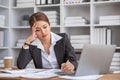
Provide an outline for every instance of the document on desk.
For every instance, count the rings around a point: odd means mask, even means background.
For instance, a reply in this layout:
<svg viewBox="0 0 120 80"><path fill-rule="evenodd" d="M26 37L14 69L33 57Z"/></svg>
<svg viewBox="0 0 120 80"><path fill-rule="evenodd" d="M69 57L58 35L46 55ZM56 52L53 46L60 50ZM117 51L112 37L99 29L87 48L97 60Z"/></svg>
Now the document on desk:
<svg viewBox="0 0 120 80"><path fill-rule="evenodd" d="M49 78L59 76L55 73L61 71L60 69L50 69L45 71L44 71L32 74L21 75L23 76L20 77L31 78Z"/></svg>
<svg viewBox="0 0 120 80"><path fill-rule="evenodd" d="M6 73L0 73L0 77L19 77L32 78L47 78L59 76L58 75L54 73L61 71L60 69L24 69L22 70L7 70L3 71Z"/></svg>
<svg viewBox="0 0 120 80"><path fill-rule="evenodd" d="M104 75L94 75L82 76L69 76L65 75L67 76L60 76L58 77L66 79L79 80L96 80Z"/></svg>
<svg viewBox="0 0 120 80"><path fill-rule="evenodd" d="M120 73L120 71L113 71L113 73Z"/></svg>
<svg viewBox="0 0 120 80"><path fill-rule="evenodd" d="M13 74L22 74L35 73L45 71L47 69L39 69L29 68L25 68L27 69L14 70L5 70L4 68L2 72L1 70L1 72Z"/></svg>

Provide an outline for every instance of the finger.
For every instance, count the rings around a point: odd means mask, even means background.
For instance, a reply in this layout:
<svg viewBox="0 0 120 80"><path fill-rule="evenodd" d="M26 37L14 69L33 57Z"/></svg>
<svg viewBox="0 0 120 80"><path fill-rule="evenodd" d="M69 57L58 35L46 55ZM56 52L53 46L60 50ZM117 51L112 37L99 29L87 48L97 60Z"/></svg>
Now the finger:
<svg viewBox="0 0 120 80"><path fill-rule="evenodd" d="M69 62L70 63L66 63L63 69L64 72L73 72L74 70L74 65Z"/></svg>
<svg viewBox="0 0 120 80"><path fill-rule="evenodd" d="M62 63L61 66L61 70L63 71L65 67L65 63Z"/></svg>
<svg viewBox="0 0 120 80"><path fill-rule="evenodd" d="M34 23L34 25L32 27L32 31L35 32L36 30L37 25Z"/></svg>
<svg viewBox="0 0 120 80"><path fill-rule="evenodd" d="M75 71L73 69L69 68L65 69L64 68L63 72L68 73L73 73Z"/></svg>
<svg viewBox="0 0 120 80"><path fill-rule="evenodd" d="M67 66L66 65L67 64L62 65L61 69L63 71L61 72L66 72L70 70L71 70L71 68Z"/></svg>
<svg viewBox="0 0 120 80"><path fill-rule="evenodd" d="M35 37L37 37L36 33L36 29L37 25L35 23L32 28L32 35Z"/></svg>
<svg viewBox="0 0 120 80"><path fill-rule="evenodd" d="M71 66L67 66L63 69L66 71L72 71L73 69L73 67Z"/></svg>

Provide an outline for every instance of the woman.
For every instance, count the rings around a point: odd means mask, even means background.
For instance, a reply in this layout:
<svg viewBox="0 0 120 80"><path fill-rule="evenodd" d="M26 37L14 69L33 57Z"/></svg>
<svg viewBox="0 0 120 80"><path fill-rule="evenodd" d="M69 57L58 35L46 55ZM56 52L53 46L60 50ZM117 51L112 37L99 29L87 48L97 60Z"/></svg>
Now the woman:
<svg viewBox="0 0 120 80"><path fill-rule="evenodd" d="M44 13L40 12L39 12L32 14L29 20L29 23L32 30L32 34L26 39L25 43L22 48L18 57L17 64L18 68L22 69L26 67L29 62L33 59L33 61L35 65L36 68L61 68L62 71L68 73L72 72L76 69L77 65L76 57L75 56L74 49L73 49L67 36L65 33L56 34L52 32L51 33L50 23L47 17Z"/></svg>

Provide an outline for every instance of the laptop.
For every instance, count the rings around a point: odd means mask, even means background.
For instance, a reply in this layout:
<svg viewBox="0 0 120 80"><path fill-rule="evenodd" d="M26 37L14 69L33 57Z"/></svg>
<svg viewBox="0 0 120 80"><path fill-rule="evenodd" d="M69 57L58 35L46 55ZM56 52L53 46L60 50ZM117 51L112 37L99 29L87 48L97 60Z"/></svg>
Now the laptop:
<svg viewBox="0 0 120 80"><path fill-rule="evenodd" d="M80 59L79 60L77 69L74 75L77 76L91 75L104 74L109 73L109 71L113 55L115 51L115 47L117 46L113 45L103 45L89 44L90 45L85 45L83 48Z"/></svg>

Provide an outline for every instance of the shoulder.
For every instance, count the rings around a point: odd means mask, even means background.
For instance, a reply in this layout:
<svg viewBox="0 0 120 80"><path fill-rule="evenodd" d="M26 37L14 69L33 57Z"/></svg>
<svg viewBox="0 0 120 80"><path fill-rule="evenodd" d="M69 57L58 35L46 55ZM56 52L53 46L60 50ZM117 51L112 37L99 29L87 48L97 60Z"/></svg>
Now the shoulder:
<svg viewBox="0 0 120 80"><path fill-rule="evenodd" d="M57 33L58 35L64 38L65 37L67 37L67 34L65 33Z"/></svg>
<svg viewBox="0 0 120 80"><path fill-rule="evenodd" d="M62 37L61 40L58 41L63 41L64 43L69 40L68 35L65 33L58 33L56 34Z"/></svg>

